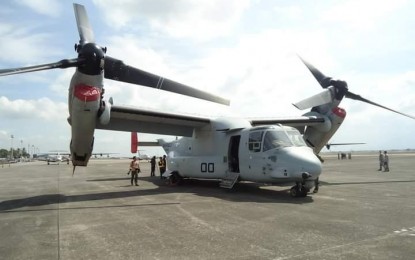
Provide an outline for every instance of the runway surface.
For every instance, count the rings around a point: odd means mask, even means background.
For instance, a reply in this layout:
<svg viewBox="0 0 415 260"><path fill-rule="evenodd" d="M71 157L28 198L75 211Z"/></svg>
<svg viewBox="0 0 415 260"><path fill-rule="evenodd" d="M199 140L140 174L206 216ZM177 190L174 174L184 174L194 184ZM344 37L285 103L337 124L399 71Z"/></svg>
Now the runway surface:
<svg viewBox="0 0 415 260"><path fill-rule="evenodd" d="M0 259L303 259L413 259L415 254L415 154L395 154L390 152L390 173L378 172L377 154L353 156L351 160L338 160L336 156L326 157L321 178L320 192L303 198L291 198L287 187L263 186L252 183L240 183L235 190L229 191L219 188L217 182L207 181L187 181L183 186L173 187L166 186L159 178L149 177L149 163L140 163L143 171L139 176L139 186L131 186L127 173L129 160L91 159L89 167L78 167L73 177L70 164L48 165L44 162L20 163L0 167Z"/></svg>

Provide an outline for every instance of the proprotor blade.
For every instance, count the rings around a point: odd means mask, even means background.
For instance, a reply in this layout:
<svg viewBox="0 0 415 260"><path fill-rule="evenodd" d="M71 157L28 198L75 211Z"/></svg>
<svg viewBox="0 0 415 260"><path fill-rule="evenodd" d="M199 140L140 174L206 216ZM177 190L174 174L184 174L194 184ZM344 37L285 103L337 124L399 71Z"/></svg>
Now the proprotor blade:
<svg viewBox="0 0 415 260"><path fill-rule="evenodd" d="M229 100L223 98L185 85L162 77L124 64L123 61L119 60L106 56L105 61L104 74L105 78L149 87L163 90L197 98L226 105L230 104Z"/></svg>
<svg viewBox="0 0 415 260"><path fill-rule="evenodd" d="M300 56L299 57L312 74L322 87L325 88L329 87L331 85L330 82L332 78L328 77L327 77L321 72L311 64L309 63Z"/></svg>
<svg viewBox="0 0 415 260"><path fill-rule="evenodd" d="M348 91L345 96L347 98L348 98L364 102L372 105L377 106L390 111L397 113L410 118L415 119L415 117L398 111L392 109L376 103L364 98L359 95L353 93L349 91Z"/></svg>
<svg viewBox="0 0 415 260"><path fill-rule="evenodd" d="M80 37L80 44L83 45L86 43L94 43L95 41L94 34L91 25L90 25L86 10L84 6L79 4L74 3L74 10L76 18L78 30Z"/></svg>
<svg viewBox="0 0 415 260"><path fill-rule="evenodd" d="M332 94L330 90L331 89L325 89L320 93L293 104L296 107L301 110L307 109L312 107L319 106L325 104L326 104L332 101Z"/></svg>
<svg viewBox="0 0 415 260"><path fill-rule="evenodd" d="M415 117L395 110L389 108L371 101L349 91L347 85L345 81L338 80L334 80L329 77L327 77L316 68L312 65L303 59L299 56L302 61L310 71L323 88L327 88L332 85L335 90L334 96L337 100L341 100L344 97L364 102L396 113L410 118L415 119ZM311 104L312 105L318 104L320 98L323 105L328 96L324 92L307 99L293 105L299 107L303 107L305 108Z"/></svg>
<svg viewBox="0 0 415 260"><path fill-rule="evenodd" d="M5 76L9 75L25 73L38 71L51 69L62 68L75 67L82 63L84 61L77 58L73 59L66 59L53 63L37 65L33 66L23 67L8 69L4 69L0 70L0 76Z"/></svg>

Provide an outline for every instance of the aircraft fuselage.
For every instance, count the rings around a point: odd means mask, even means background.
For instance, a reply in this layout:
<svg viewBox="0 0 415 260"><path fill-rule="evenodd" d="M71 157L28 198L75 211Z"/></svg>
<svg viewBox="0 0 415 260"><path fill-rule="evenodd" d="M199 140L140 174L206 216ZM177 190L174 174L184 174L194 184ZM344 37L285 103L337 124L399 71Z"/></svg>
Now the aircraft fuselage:
<svg viewBox="0 0 415 260"><path fill-rule="evenodd" d="M239 174L239 180L286 185L294 183L303 183L309 190L313 187L315 181L321 173L321 163L311 148L307 147L300 133L295 128L283 126L268 126L264 127L243 127L239 130L225 131L210 129L202 129L195 132L192 138L182 138L164 146L168 156L167 164L169 171L176 172L182 177L209 179L224 179L231 172Z"/></svg>

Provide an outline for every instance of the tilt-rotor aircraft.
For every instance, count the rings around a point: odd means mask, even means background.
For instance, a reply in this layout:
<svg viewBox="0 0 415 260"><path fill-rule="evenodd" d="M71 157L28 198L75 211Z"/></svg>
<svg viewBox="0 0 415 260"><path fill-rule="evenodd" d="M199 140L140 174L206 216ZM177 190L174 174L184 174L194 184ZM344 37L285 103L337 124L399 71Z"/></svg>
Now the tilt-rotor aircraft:
<svg viewBox="0 0 415 260"><path fill-rule="evenodd" d="M135 132L180 136L182 137L172 142L157 141L166 151L169 180L173 184L177 184L184 178L220 179L222 188L232 188L237 181L250 181L291 187L290 192L293 197L304 197L313 188L318 189L318 181L322 167L318 154L336 132L346 116L346 111L338 106L344 97L368 103L400 114L415 119L415 117L399 112L375 103L349 91L346 82L327 77L303 59L303 62L324 89L321 93L294 104L299 109L312 109L303 115L295 118L245 119L220 117L216 118L190 115L118 106L113 105L112 99L104 100L103 78L161 89L222 104L229 105L229 101L219 97L126 65L122 61L106 56L106 49L97 45L84 7L74 3L74 7L80 38L79 44L74 45L79 57L42 65L0 70L0 76L58 68L77 67L70 84L68 101L72 139L70 147L73 166L86 166L92 153L95 129L111 130L132 132L132 150L137 148Z"/></svg>

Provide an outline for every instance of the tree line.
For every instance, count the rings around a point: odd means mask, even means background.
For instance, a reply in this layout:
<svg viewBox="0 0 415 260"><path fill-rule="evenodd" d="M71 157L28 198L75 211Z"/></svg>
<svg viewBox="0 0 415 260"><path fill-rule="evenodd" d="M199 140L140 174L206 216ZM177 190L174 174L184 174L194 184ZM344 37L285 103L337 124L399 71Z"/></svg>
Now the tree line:
<svg viewBox="0 0 415 260"><path fill-rule="evenodd" d="M14 159L22 157L29 157L29 153L27 153L25 148L22 149L18 148L16 149L9 149L11 150L4 149L0 149L0 158L9 158L13 157Z"/></svg>

